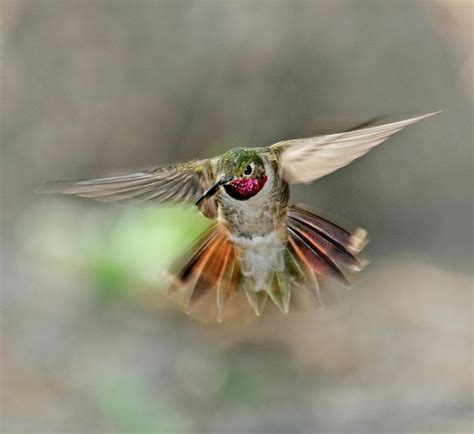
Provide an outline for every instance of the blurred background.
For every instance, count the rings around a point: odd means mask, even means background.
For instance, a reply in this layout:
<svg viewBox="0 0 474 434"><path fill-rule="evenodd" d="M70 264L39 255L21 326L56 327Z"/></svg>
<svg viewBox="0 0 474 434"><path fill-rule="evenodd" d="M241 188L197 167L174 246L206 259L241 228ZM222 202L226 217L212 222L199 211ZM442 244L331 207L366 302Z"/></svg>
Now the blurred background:
<svg viewBox="0 0 474 434"><path fill-rule="evenodd" d="M213 2L1 0L1 167L2 171L1 236L1 424L3 433L190 433L447 432L467 433L472 431L472 22L473 4L469 1L349 1ZM341 131L379 114L398 118L440 110L444 113L412 126L352 165L309 186L293 187L293 202L303 202L347 225L366 227L372 240L367 249L372 265L353 279L356 285L350 292L327 282L323 290L324 310L313 304L295 306L286 317L270 308L258 321L248 316L219 325L187 316L165 297L160 273L209 223L194 213L173 208L133 208L94 203L80 199L34 195L35 187L50 179L71 179L107 174L217 154L232 146L262 146L284 139Z"/></svg>

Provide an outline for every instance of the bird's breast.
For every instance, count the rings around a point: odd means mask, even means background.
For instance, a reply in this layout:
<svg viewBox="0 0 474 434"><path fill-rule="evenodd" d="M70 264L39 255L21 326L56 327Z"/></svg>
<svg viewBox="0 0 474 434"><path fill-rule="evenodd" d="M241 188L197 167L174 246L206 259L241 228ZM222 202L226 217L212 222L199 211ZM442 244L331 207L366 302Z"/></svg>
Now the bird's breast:
<svg viewBox="0 0 474 434"><path fill-rule="evenodd" d="M245 238L251 239L258 236L263 236L275 230L277 225L277 204L269 201L253 201L256 197L246 201L239 201L235 200L229 201L222 201L219 205L219 222L224 224L232 235Z"/></svg>

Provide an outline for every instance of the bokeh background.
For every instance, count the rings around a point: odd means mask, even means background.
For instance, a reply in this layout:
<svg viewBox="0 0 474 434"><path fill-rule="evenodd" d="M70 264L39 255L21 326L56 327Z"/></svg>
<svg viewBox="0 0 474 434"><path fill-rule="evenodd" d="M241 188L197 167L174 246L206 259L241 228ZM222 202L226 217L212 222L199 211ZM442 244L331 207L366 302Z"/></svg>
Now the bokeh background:
<svg viewBox="0 0 474 434"><path fill-rule="evenodd" d="M472 15L471 1L357 1L213 2L1 0L1 167L2 171L1 368L1 428L3 433L276 433L357 432L372 433L471 432L472 428ZM366 228L372 240L367 250L373 261L348 291L328 283L323 290L324 310L313 304L294 308L286 317L269 308L263 318L219 325L185 316L164 295L159 273L207 224L206 220L181 209L131 208L92 203L86 200L34 195L34 188L47 180L93 176L217 154L232 146L261 146L285 139L339 131L377 115L409 116L443 109L444 113L407 129L350 166L309 186L293 188L293 199L335 216L336 221Z"/></svg>

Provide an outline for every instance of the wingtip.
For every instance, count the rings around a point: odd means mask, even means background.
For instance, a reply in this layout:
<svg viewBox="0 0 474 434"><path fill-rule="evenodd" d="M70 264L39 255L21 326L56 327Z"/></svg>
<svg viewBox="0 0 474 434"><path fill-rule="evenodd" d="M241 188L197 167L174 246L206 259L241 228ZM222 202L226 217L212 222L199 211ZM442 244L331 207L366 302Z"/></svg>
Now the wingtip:
<svg viewBox="0 0 474 434"><path fill-rule="evenodd" d="M76 183L76 181L50 181L38 186L33 190L37 194L69 194L68 189Z"/></svg>
<svg viewBox="0 0 474 434"><path fill-rule="evenodd" d="M412 125L421 121L439 114L443 112L443 110L439 110L437 111L407 118L403 120L395 122L391 124L386 124L389 125L398 126L401 128L397 131L411 125Z"/></svg>
<svg viewBox="0 0 474 434"><path fill-rule="evenodd" d="M391 124L386 124L389 125L398 125L402 126L402 128L416 123L423 120L434 116L439 114L443 112L445 110L440 110L436 111L420 115L411 117Z"/></svg>
<svg viewBox="0 0 474 434"><path fill-rule="evenodd" d="M421 115L417 118L420 120L428 118L439 114L445 111L442 109L434 112L433 112L422 115Z"/></svg>

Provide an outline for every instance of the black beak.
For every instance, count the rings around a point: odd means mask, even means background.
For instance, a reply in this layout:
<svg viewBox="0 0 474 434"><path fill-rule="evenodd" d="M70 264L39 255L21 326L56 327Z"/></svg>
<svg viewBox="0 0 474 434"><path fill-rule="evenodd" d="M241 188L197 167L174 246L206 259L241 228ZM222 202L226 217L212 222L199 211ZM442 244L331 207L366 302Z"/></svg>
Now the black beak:
<svg viewBox="0 0 474 434"><path fill-rule="evenodd" d="M218 179L213 185L202 194L196 202L195 205L197 206L205 199L212 196L216 193L219 186L227 184L231 182L234 178L233 176L229 175L225 176L223 176Z"/></svg>

